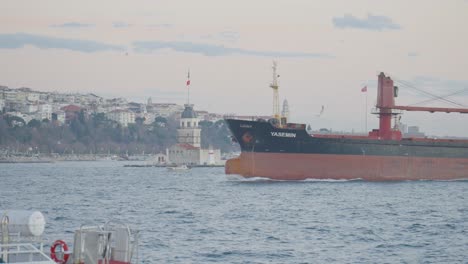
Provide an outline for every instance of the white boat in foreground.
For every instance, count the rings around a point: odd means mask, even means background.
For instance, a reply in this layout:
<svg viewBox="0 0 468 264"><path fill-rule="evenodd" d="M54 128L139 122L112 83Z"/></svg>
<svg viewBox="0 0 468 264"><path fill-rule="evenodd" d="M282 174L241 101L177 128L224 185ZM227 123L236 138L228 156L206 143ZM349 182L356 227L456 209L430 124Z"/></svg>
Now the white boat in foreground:
<svg viewBox="0 0 468 264"><path fill-rule="evenodd" d="M5 211L0 211L0 263L31 264L127 264L138 263L138 231L132 229L126 224L111 221L99 226L82 226L75 231L73 249L70 251L66 242L62 240L56 240L50 247L50 255L44 251L44 241L42 238L42 234L45 228L45 219L41 212L37 211L7 210Z"/></svg>

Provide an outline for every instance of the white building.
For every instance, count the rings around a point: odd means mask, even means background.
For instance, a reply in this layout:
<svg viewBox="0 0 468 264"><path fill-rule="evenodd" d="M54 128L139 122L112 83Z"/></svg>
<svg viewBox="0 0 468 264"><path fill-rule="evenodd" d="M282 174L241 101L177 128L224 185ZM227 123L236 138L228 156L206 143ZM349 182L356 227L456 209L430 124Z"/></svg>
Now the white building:
<svg viewBox="0 0 468 264"><path fill-rule="evenodd" d="M7 101L12 102L17 101L19 96L18 97L18 92L13 90L6 90L8 91L4 91L4 99Z"/></svg>
<svg viewBox="0 0 468 264"><path fill-rule="evenodd" d="M66 120L66 115L65 111L60 110L53 112L55 113L57 117L57 121L61 124L64 124Z"/></svg>
<svg viewBox="0 0 468 264"><path fill-rule="evenodd" d="M48 104L39 104L38 107L38 111L49 113L52 113L53 111L52 105Z"/></svg>
<svg viewBox="0 0 468 264"><path fill-rule="evenodd" d="M155 121L156 115L153 113L145 113L141 116L145 118L144 124L148 125L153 123Z"/></svg>
<svg viewBox="0 0 468 264"><path fill-rule="evenodd" d="M221 154L219 149L214 150L212 149L201 149L201 130L199 126L199 120L196 113L193 109L193 105L186 104L184 110L181 115L178 132L178 141L179 143L166 150L166 154L168 159L168 163L178 164L179 165L183 164L190 165L217 165L221 164Z"/></svg>
<svg viewBox="0 0 468 264"><path fill-rule="evenodd" d="M177 130L178 134L178 142L182 144L186 143L193 146L193 147L200 148L201 144L201 130L199 127L199 120L196 113L193 109L193 105L185 104L185 108L181 115L179 129Z"/></svg>
<svg viewBox="0 0 468 264"><path fill-rule="evenodd" d="M127 127L129 123L130 124L135 123L135 113L132 112L127 110L114 110L108 113L107 114L107 118L108 118L117 122L123 126L123 127Z"/></svg>
<svg viewBox="0 0 468 264"><path fill-rule="evenodd" d="M162 153L160 153L156 154L153 158L153 164L158 165L163 165L167 164L167 155L166 155Z"/></svg>
<svg viewBox="0 0 468 264"><path fill-rule="evenodd" d="M26 103L28 104L23 104L21 110L21 112L26 113L33 113L38 111L38 105L36 104Z"/></svg>
<svg viewBox="0 0 468 264"><path fill-rule="evenodd" d="M104 99L101 97L91 93L89 94L83 95L81 99L82 103L89 104L99 104L104 102Z"/></svg>
<svg viewBox="0 0 468 264"><path fill-rule="evenodd" d="M41 120L45 119L52 120L52 105L48 104L39 104L38 106L38 110L35 115L36 117L36 119Z"/></svg>
<svg viewBox="0 0 468 264"><path fill-rule="evenodd" d="M147 107L147 111L156 114L157 116L161 116L166 118L176 113L181 112L184 108L181 106L176 104L170 103L158 103L154 104L154 103L150 105L148 103Z"/></svg>
<svg viewBox="0 0 468 264"><path fill-rule="evenodd" d="M35 92L29 92L31 93L27 93L26 97L28 101L32 102L36 102L40 100L40 94Z"/></svg>

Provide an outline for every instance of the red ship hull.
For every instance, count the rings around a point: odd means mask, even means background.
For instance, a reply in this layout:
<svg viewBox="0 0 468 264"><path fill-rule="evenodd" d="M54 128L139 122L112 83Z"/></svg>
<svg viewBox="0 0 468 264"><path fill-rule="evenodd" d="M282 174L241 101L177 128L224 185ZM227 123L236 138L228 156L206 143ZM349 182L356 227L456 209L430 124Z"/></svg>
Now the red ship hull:
<svg viewBox="0 0 468 264"><path fill-rule="evenodd" d="M275 180L291 180L324 179L348 180L359 179L373 181L429 180L456 180L468 178L468 159L462 158L420 157L408 157L341 155L336 155L293 153L272 153L242 152L238 158L228 160L225 167L226 174L237 174L246 177L264 177Z"/></svg>

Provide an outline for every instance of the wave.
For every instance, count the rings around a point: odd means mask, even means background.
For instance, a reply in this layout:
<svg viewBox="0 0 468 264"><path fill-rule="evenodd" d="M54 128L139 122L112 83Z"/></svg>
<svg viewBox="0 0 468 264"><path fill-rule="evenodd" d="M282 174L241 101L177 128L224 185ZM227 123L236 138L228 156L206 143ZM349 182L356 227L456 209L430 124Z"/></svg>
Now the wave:
<svg viewBox="0 0 468 264"><path fill-rule="evenodd" d="M265 177L245 177L238 175L226 175L227 179L231 181L248 182L347 182L360 181L364 181L360 178L352 179L315 179L311 178L302 180L285 180L273 179Z"/></svg>

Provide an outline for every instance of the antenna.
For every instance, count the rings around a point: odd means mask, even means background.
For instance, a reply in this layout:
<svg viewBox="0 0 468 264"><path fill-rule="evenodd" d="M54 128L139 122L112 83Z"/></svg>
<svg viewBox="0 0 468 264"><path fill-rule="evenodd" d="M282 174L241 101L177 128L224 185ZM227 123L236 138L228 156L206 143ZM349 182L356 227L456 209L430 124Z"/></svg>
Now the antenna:
<svg viewBox="0 0 468 264"><path fill-rule="evenodd" d="M272 82L270 85L270 86L273 90L273 114L274 118L279 120L280 118L279 96L279 93L278 88L279 90L278 79L279 75L277 73L277 65L276 61L273 61L273 65L272 67L273 71L273 75Z"/></svg>

